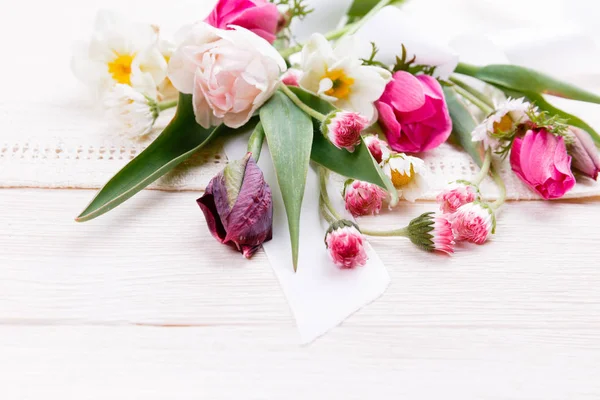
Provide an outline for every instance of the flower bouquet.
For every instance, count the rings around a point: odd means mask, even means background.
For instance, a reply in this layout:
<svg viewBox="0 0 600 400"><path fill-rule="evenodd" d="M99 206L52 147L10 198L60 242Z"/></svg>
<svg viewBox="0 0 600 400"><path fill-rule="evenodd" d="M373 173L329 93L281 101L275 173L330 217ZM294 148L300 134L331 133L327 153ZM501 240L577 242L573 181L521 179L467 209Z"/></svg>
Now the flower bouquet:
<svg viewBox="0 0 600 400"><path fill-rule="evenodd" d="M157 26L133 24L109 12L99 13L92 40L79 49L73 60L74 73L92 88L125 133L135 138L149 136L159 115L169 108L177 108L172 120L151 144L107 183L76 220L89 221L113 209L186 160L215 138L236 137L247 142L247 155L231 162L211 181L197 203L213 236L221 243L232 246L248 258L274 236L273 220L285 217L290 240L292 266L296 270L300 249L303 221L301 214L310 169L318 171L319 213L330 227L322 232L331 263L342 269L352 269L367 264L366 236L404 236L422 250L452 254L457 240L483 244L495 231L497 210L505 203L506 189L497 169L497 160L508 158L514 174L543 199L559 199L576 185L576 177L598 179L600 135L582 120L548 103L545 94L600 104L599 96L535 71L514 65L477 66L460 63L457 54L435 43L425 43L402 22L401 3L388 0L355 0L335 29L326 33L314 33L305 40L297 41L295 33L307 16L321 12L303 0L220 0L205 19L183 27L171 41L161 37ZM470 181L454 180L437 197L437 209L414 218L408 225L387 231L362 228L359 221L345 217L332 199L341 196L351 217L378 214L384 205L393 208L401 201L415 202L427 188L428 172L421 156L448 141L465 150L481 169ZM500 196L491 203L479 184L490 175L499 188ZM269 185L257 163L262 156L270 158L277 185ZM329 176L333 173L346 179L340 194L328 190ZM274 212L274 194L281 197L285 213Z"/></svg>

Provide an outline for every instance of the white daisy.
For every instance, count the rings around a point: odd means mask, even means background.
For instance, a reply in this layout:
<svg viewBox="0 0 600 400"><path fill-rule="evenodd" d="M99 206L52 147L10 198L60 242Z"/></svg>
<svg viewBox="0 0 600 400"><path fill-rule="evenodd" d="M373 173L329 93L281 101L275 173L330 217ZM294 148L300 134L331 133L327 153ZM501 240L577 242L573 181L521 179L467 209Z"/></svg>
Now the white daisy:
<svg viewBox="0 0 600 400"><path fill-rule="evenodd" d="M515 99L509 98L496 106L495 111L478 125L472 132L472 141L477 142L482 141L486 150L489 148L495 149L499 144L497 139L491 137L491 134L498 131L507 132L513 130L515 125L525 122L529 119L526 114L532 105L523 98Z"/></svg>
<svg viewBox="0 0 600 400"><path fill-rule="evenodd" d="M375 108L373 103L380 98L384 91L387 83L391 78L390 72L382 68L362 65L361 55L368 54L369 43L359 41L355 36L348 36L340 39L334 48L323 35L314 33L302 51L300 64L303 74L299 82L301 87L318 95L341 109L357 112L372 121L375 116Z"/></svg>
<svg viewBox="0 0 600 400"><path fill-rule="evenodd" d="M134 139L140 138L150 133L159 114L159 110L157 102L153 99L137 91L130 86L125 84L117 84L107 94L104 100L104 104L110 117L117 123L125 136Z"/></svg>
<svg viewBox="0 0 600 400"><path fill-rule="evenodd" d="M158 29L152 25L133 24L122 17L109 11L100 11L97 15L92 36L90 42L76 44L72 62L72 69L76 76L93 90L97 96L101 97L116 84L126 84L154 97L157 85L166 78L167 62L158 47Z"/></svg>
<svg viewBox="0 0 600 400"><path fill-rule="evenodd" d="M416 157L408 156L402 153L398 153L391 156L383 165L383 169L386 174L391 180L397 190L399 195L408 201L413 202L427 191L429 187L427 180L427 169L424 161Z"/></svg>

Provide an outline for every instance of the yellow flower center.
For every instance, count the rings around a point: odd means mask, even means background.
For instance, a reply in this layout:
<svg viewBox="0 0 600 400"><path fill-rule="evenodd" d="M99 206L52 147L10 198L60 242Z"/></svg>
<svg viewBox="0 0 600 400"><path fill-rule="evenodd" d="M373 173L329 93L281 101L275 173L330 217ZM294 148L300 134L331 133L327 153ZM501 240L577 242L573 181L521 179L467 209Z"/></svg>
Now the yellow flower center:
<svg viewBox="0 0 600 400"><path fill-rule="evenodd" d="M329 78L333 83L333 87L324 93L329 96L334 97L338 99L346 99L349 95L351 91L351 88L354 83L354 79L350 77L349 78L341 68L336 70L328 71L322 79Z"/></svg>
<svg viewBox="0 0 600 400"><path fill-rule="evenodd" d="M499 122L495 122L493 126L494 132L494 133L498 133L500 132L504 133L509 132L513 129L513 121L509 114L505 114Z"/></svg>
<svg viewBox="0 0 600 400"><path fill-rule="evenodd" d="M135 54L117 54L117 57L112 61L108 63L108 70L114 80L119 83L124 84L131 85L131 65Z"/></svg>
<svg viewBox="0 0 600 400"><path fill-rule="evenodd" d="M394 186L398 189L410 183L414 179L415 173L413 165L411 163L409 173L407 174L403 172L402 173L395 169L391 169L391 179Z"/></svg>

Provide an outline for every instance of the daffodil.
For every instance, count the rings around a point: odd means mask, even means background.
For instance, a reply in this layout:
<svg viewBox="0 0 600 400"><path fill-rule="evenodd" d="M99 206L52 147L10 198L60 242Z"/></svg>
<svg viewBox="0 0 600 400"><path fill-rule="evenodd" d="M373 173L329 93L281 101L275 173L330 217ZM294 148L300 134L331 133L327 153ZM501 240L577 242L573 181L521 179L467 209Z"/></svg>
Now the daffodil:
<svg viewBox="0 0 600 400"><path fill-rule="evenodd" d="M391 156L383 165L383 169L386 174L391 180L394 186L398 190L398 194L408 201L413 202L429 189L426 177L427 170L424 161L416 157L408 156L402 153L398 153Z"/></svg>
<svg viewBox="0 0 600 400"><path fill-rule="evenodd" d="M299 82L301 87L316 94L322 98L334 104L337 108L357 112L372 121L375 115L375 108L373 104L383 93L387 83L391 78L390 72L380 67L363 65L361 57L369 53L369 44L360 42L355 36L348 36L340 39L334 48L322 34L313 34L308 42L303 48L301 56L301 67L303 74Z"/></svg>
<svg viewBox="0 0 600 400"><path fill-rule="evenodd" d="M101 97L117 84L128 85L145 94L155 97L157 85L163 81L166 76L167 62L158 47L158 28L150 25L135 24L128 21L121 16L108 11L100 11L97 15L91 40L87 43L80 43L76 45L72 61L72 70L78 78L92 89L97 96Z"/></svg>

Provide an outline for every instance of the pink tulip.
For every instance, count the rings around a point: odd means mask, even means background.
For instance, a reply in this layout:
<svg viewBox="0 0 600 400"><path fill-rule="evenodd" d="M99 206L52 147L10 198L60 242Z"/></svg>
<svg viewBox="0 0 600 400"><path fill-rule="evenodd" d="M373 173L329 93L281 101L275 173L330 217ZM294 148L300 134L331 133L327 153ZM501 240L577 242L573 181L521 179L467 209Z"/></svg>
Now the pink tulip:
<svg viewBox="0 0 600 400"><path fill-rule="evenodd" d="M585 131L575 127L571 127L570 130L571 137L573 138L573 143L570 148L570 152L572 156L573 160L572 164L573 168L577 170L584 175L589 177L594 180L597 180L600 169L600 157L598 149L590 135Z"/></svg>
<svg viewBox="0 0 600 400"><path fill-rule="evenodd" d="M512 146L510 160L512 168L516 175L532 189L545 199L558 199L575 186L575 180L571 170L571 158L567 153L564 138L555 136L544 129L537 131L529 130L523 138L517 137Z"/></svg>
<svg viewBox="0 0 600 400"><path fill-rule="evenodd" d="M368 215L374 215L379 213L382 207L383 201L387 196L387 194L383 189L376 185L367 182L354 180L356 181L351 181L345 185L344 191L345 207L354 217Z"/></svg>
<svg viewBox="0 0 600 400"><path fill-rule="evenodd" d="M363 236L357 228L352 222L345 220L340 220L331 225L326 235L325 241L329 254L335 265L342 269L351 269L356 267L365 265L368 258L364 246L364 240Z"/></svg>
<svg viewBox="0 0 600 400"><path fill-rule="evenodd" d="M441 86L435 78L425 75L414 76L408 72L400 71L394 74L392 81L388 83L382 97L375 103L379 113L379 121L392 149L399 152L407 152L411 153L427 151L437 147L447 140L452 130L452 124Z"/></svg>
<svg viewBox="0 0 600 400"><path fill-rule="evenodd" d="M276 37L280 15L276 6L265 0L219 0L217 4L205 21L208 24L220 29L230 29L230 26L239 26L249 30L268 41L269 43L273 43Z"/></svg>

